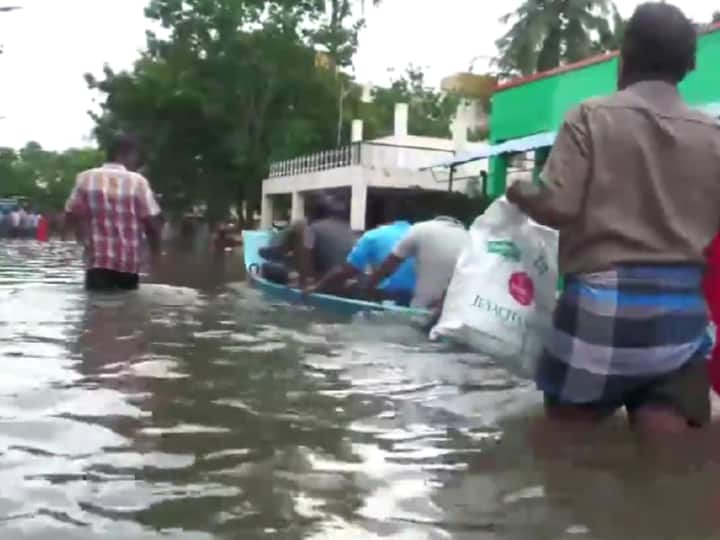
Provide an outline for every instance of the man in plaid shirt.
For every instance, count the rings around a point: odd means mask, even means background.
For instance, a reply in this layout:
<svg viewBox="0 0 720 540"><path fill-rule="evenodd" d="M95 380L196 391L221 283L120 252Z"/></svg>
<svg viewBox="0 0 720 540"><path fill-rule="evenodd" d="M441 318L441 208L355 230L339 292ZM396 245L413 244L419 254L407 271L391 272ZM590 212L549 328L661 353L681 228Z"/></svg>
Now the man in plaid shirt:
<svg viewBox="0 0 720 540"><path fill-rule="evenodd" d="M67 219L75 226L79 240L84 244L87 269L85 283L87 290L132 290L138 288L143 238L147 239L152 254L158 254L160 242L160 210L148 181L140 174L134 171L140 163L139 143L133 136L121 135L108 148L108 162L99 167L82 172L77 179L76 185L66 204Z"/></svg>

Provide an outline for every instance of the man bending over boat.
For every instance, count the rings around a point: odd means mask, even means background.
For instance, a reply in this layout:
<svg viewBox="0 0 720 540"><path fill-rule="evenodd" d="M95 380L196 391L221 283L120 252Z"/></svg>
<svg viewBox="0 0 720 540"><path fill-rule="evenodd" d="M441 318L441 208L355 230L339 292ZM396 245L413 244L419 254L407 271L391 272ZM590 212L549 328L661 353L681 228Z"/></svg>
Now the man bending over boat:
<svg viewBox="0 0 720 540"><path fill-rule="evenodd" d="M554 326L536 375L537 386L544 392L547 414L558 420L602 420L624 406L633 425L647 432L674 433L710 422L709 386L706 359L710 344L706 334L708 316L701 288L707 248L718 229L720 201L720 126L716 119L690 108L678 93L678 85L695 66L697 35L693 24L675 5L653 2L639 6L626 27L619 65L619 91L607 97L587 101L567 115L547 162L540 185L518 182L508 190L507 197L536 221L560 230L559 266L566 283L555 312Z"/></svg>
<svg viewBox="0 0 720 540"><path fill-rule="evenodd" d="M311 200L309 211L309 223L299 223L296 229L296 255L299 277L298 281L301 289L305 288L308 284L321 278L346 259L356 241L356 235L352 230L349 224L345 207L334 198L327 195L320 195Z"/></svg>
<svg viewBox="0 0 720 540"><path fill-rule="evenodd" d="M387 277L391 275L409 258L415 258L416 262L415 269L417 282L411 304L412 308L438 308L452 277L459 254L466 244L469 238L468 232L462 223L451 217L439 216L432 220L419 223L412 226L407 234L394 248L390 254L369 278L368 288L372 293Z"/></svg>
<svg viewBox="0 0 720 540"><path fill-rule="evenodd" d="M410 231L411 225L408 220L410 212L409 208L401 201L387 201L385 208L385 224L367 232L358 240L344 262L331 270L315 285L304 288L305 293L326 292L362 299L373 299L393 301L399 305L408 306L412 300L416 282L414 257L405 261L386 279L379 285L379 297L371 298L368 294L366 270L378 268L392 252L397 245ZM349 280L354 280L354 284L348 287Z"/></svg>
<svg viewBox="0 0 720 540"><path fill-rule="evenodd" d="M300 220L292 224L276 244L260 250L260 256L272 262L263 266L263 275L274 282L289 283L290 267L294 265L298 273L298 283L301 289L316 281L338 265L344 262L356 241L356 235L351 229L347 219L345 208L332 196L325 194L318 194L309 199L308 220Z"/></svg>

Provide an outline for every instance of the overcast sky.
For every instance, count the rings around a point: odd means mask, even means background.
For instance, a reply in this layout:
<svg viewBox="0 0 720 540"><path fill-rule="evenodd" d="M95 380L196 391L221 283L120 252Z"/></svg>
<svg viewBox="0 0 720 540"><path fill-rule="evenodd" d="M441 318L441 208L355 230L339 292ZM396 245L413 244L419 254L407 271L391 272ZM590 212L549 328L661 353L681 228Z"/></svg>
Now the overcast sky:
<svg viewBox="0 0 720 540"><path fill-rule="evenodd" d="M0 118L0 146L22 146L27 140L37 140L45 147L59 149L91 143L89 135L93 123L86 114L96 96L86 88L82 75L87 71L99 73L106 62L116 69L129 67L144 44L147 24L142 11L148 0L0 0L0 5L21 5L24 10L0 15L0 40L6 52L0 56ZM497 20L508 8L519 4L518 0L384 0L381 7L366 10L367 25L361 36L359 52L356 58L356 76L362 81L381 84L390 80L389 70L403 71L410 63L424 68L430 84L437 84L443 76L466 69L476 56L475 71L482 71L487 65L487 58L495 53L494 41L504 30ZM690 16L698 20L708 20L715 4L707 0L675 0ZM618 6L627 17L641 0L617 0Z"/></svg>

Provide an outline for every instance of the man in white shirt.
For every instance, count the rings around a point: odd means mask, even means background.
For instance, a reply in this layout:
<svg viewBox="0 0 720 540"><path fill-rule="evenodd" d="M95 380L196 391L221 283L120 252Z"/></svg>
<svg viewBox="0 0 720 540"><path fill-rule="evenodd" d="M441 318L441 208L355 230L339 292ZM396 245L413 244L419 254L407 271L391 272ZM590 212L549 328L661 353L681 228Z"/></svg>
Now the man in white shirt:
<svg viewBox="0 0 720 540"><path fill-rule="evenodd" d="M35 219L34 220L35 213L31 210L24 210L24 214L22 218L20 226L22 232L22 236L28 238L33 236Z"/></svg>
<svg viewBox="0 0 720 540"><path fill-rule="evenodd" d="M17 238L20 232L21 216L20 212L18 208L14 208L9 215L9 223L10 225L9 230L9 234L11 238Z"/></svg>
<svg viewBox="0 0 720 540"><path fill-rule="evenodd" d="M370 291L374 290L385 278L393 273L405 260L414 257L416 261L416 286L411 306L415 308L433 308L440 304L452 277L458 256L469 239L468 233L462 223L451 217L440 216L432 220L414 224L406 235L395 247L392 253L372 275L369 282Z"/></svg>

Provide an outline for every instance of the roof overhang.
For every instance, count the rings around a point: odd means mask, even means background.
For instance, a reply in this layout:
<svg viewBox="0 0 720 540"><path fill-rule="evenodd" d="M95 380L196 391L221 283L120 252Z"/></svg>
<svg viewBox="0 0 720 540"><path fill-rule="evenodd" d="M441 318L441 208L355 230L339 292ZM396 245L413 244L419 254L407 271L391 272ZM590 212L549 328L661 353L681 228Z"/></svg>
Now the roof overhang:
<svg viewBox="0 0 720 540"><path fill-rule="evenodd" d="M500 155L528 151L551 146L554 142L557 132L551 131L510 140L494 145L488 145L470 152L459 153L451 160L444 161L425 168L423 170L435 168L450 168L457 167L472 162L481 160ZM712 116L720 118L720 102L716 102L697 107L703 112Z"/></svg>
<svg viewBox="0 0 720 540"><path fill-rule="evenodd" d="M453 159L438 163L426 168L451 167L457 167L472 162L504 154L523 152L539 148L547 147L552 145L556 136L556 132L546 132L510 140L494 145L487 145L469 152L458 153Z"/></svg>

